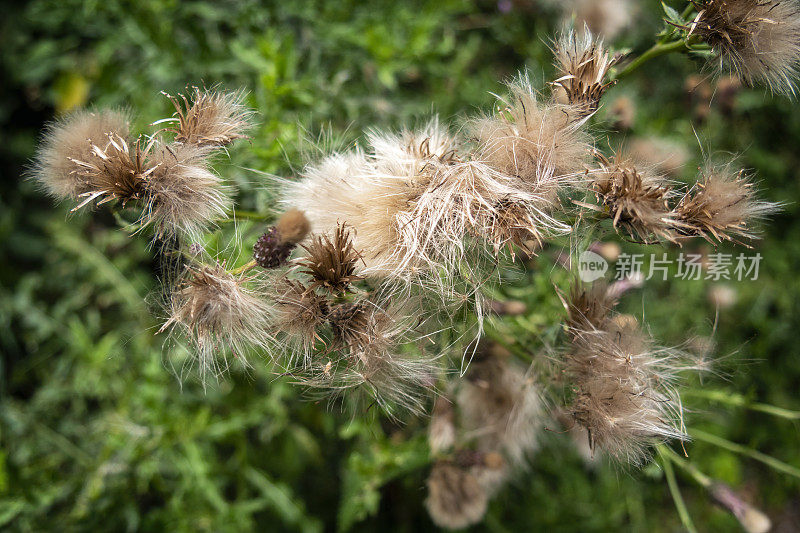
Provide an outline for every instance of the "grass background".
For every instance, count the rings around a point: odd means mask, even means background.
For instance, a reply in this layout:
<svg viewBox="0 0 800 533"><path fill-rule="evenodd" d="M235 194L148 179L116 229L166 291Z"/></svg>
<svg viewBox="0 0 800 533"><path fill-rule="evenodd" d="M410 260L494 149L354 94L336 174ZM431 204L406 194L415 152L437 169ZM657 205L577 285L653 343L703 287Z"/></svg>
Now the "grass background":
<svg viewBox="0 0 800 533"><path fill-rule="evenodd" d="M107 211L68 216L69 205L54 206L21 176L45 122L75 106L124 106L136 110L139 127L172 111L159 91L177 92L192 83L245 89L261 120L251 142L236 147L216 169L239 187L241 208L269 212L272 195L264 173L290 176L305 160L303 137L320 135L351 143L368 127L396 128L423 122L435 112L448 121L490 108L503 80L526 68L534 79L546 80L551 72L548 39L560 25L560 15L552 8L528 2L293 2L140 0L36 0L5 7L1 34L0 136L0 351L0 527L18 531L182 531L305 530L414 531L434 529L422 505L429 458L422 419L397 427L375 416L351 418L332 408L303 400L298 390L259 364L249 376L239 371L205 390L195 379L178 380L171 369L179 357L165 352L145 297L157 289L158 268L144 240L127 237ZM659 58L607 94L607 103L624 94L637 101L636 123L626 139L656 135L684 145L693 155L686 178L703 150L741 154L740 164L756 170L767 199L789 203L769 225L757 250L764 257L757 282L730 282L738 300L716 320L717 372L695 388L737 392L752 400L798 409L800 305L800 223L798 219L800 112L795 103L755 89L741 91L732 114L713 109L705 122L694 121L682 85L703 65L683 56ZM604 463L589 469L561 436L550 432L530 467L493 500L482 531L676 531L682 528L659 467L654 463L640 471ZM691 458L706 474L729 483L764 510L784 532L800 528L800 480L718 447L697 441L686 446ZM689 334L712 334L716 310L707 297L710 281L649 282L624 302L629 311L646 317L655 335L666 344L681 344ZM800 466L797 423L686 396L691 425ZM502 289L504 296L528 303L526 315L495 320L495 329L535 352L562 317L552 284L565 281L550 270L558 250L550 249ZM736 522L687 479L679 481L694 521L703 532L736 529ZM642 51L662 25L658 2L639 2L636 23L613 44ZM617 146L626 140L601 123L595 128L601 143ZM258 226L244 226L246 244L257 237Z"/></svg>

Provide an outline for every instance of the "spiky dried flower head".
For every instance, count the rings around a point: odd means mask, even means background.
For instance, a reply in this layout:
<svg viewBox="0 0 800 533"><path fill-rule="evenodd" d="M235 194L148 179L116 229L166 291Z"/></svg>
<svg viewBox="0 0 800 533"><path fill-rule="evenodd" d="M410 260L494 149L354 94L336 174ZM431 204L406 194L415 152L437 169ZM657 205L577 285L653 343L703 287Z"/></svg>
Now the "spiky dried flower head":
<svg viewBox="0 0 800 533"><path fill-rule="evenodd" d="M349 290L352 283L363 278L356 274L358 263L362 260L362 256L353 244L352 229L344 224L337 226L332 235L326 234L314 235L308 245L301 245L305 253L297 262L301 272L311 277L311 288L319 287L334 293L341 293Z"/></svg>
<svg viewBox="0 0 800 533"><path fill-rule="evenodd" d="M32 169L32 174L49 194L59 199L74 199L90 190L89 185L84 177L77 172L81 167L75 161L86 161L93 155L95 146L107 144L109 135L126 139L129 133L129 118L126 113L114 110L92 111L80 110L49 124L46 129Z"/></svg>
<svg viewBox="0 0 800 533"><path fill-rule="evenodd" d="M796 80L800 66L800 7L795 0L692 0L699 14L689 26L690 32L696 34L711 46L717 56L721 67L727 67L749 84L763 81L772 92L794 96L796 89Z"/></svg>
<svg viewBox="0 0 800 533"><path fill-rule="evenodd" d="M613 56L604 48L602 40L596 40L588 30L579 35L573 31L567 32L554 45L555 64L559 77L551 84L556 88L563 90L569 103L576 106L581 114L591 115L598 109L602 96L608 88L614 85L615 81L606 81L607 73L618 60L619 56Z"/></svg>
<svg viewBox="0 0 800 533"><path fill-rule="evenodd" d="M425 503L432 520L437 526L449 529L461 529L480 522L486 513L488 501L488 495L475 476L467 469L446 461L439 461L434 464L427 482L428 490L428 496Z"/></svg>
<svg viewBox="0 0 800 533"><path fill-rule="evenodd" d="M403 350L399 348L416 340L419 321L406 302L392 303L372 295L367 295L350 302L331 304L326 319L330 326L332 339L326 343L327 349L312 358L311 364L296 374L303 385L334 398L345 394L356 405L365 398L370 404L377 404L391 417L399 411L422 413L425 401L435 386L437 376L440 371L432 358L419 351Z"/></svg>
<svg viewBox="0 0 800 533"><path fill-rule="evenodd" d="M527 454L535 448L543 417L539 391L526 369L512 361L509 354L495 343L482 343L470 365L465 379L461 384L456 401L460 414L460 425L466 436L473 441L478 450L499 452L504 453L513 467L523 465Z"/></svg>
<svg viewBox="0 0 800 533"><path fill-rule="evenodd" d="M476 159L486 164L493 170L521 182L527 191L543 199L538 209L544 209L554 206L557 200L557 194L563 187L571 184L582 171L590 156L591 138L583 129L585 119L580 119L581 113L575 106L558 104L552 101L540 100L526 76L521 76L509 85L510 98L500 101L500 110L496 114L473 121L470 131L476 142Z"/></svg>
<svg viewBox="0 0 800 533"><path fill-rule="evenodd" d="M187 338L196 352L200 373L204 378L209 372L216 373L226 367L218 362L229 353L246 365L245 353L254 348L264 348L270 343L269 326L271 314L270 304L260 296L259 279L243 274L236 275L225 270L224 264L189 266L176 285L167 305L168 318L160 331L170 330Z"/></svg>
<svg viewBox="0 0 800 533"><path fill-rule="evenodd" d="M132 144L122 137L113 133L108 135L105 141L91 146L91 151L86 155L85 160L70 159L77 167L74 174L85 183L86 191L78 196L83 199L73 211L97 200L97 206L112 201L120 201L124 207L129 201L142 199L146 194L147 177L157 169L147 158L156 141L152 139L146 142L136 141Z"/></svg>
<svg viewBox="0 0 800 533"><path fill-rule="evenodd" d="M614 299L609 297L605 283L596 283L590 287L576 285L565 303L568 313L567 326L570 339L569 353L564 358L564 367L574 389L574 397L568 409L575 422L587 430L590 448L598 447L618 459L639 463L646 458L651 445L673 438L687 439L682 427L682 409L679 398L672 387L680 370L691 368L691 362L684 363L677 351L655 347L652 338L643 331L633 316L612 314Z"/></svg>
<svg viewBox="0 0 800 533"><path fill-rule="evenodd" d="M330 305L326 298L299 281L284 278L276 283L276 294L274 298L274 310L273 327L276 333L285 335L289 341L299 346L302 359L304 364L309 363L315 344L322 340L321 332L327 323Z"/></svg>
<svg viewBox="0 0 800 533"><path fill-rule="evenodd" d="M246 132L252 127L253 112L243 104L244 95L242 92L228 93L193 87L189 96L182 94L174 96L164 93L175 106L178 123L172 130L175 134L175 141L180 143L214 147L226 146L238 139L247 138Z"/></svg>
<svg viewBox="0 0 800 533"><path fill-rule="evenodd" d="M669 240L674 240L674 214L668 202L672 192L661 177L646 170L641 170L631 163L618 156L611 159L597 152L597 158L600 165L598 169L586 172L590 182L590 188L594 193L598 202L602 204L608 211L615 229L624 229L632 238L647 242L653 238Z"/></svg>
<svg viewBox="0 0 800 533"><path fill-rule="evenodd" d="M48 187L52 194L81 200L73 211L95 202L99 205L118 200L123 206L134 200L142 209L138 223L143 227L151 225L159 237L181 234L195 239L212 221L225 216L231 205L229 188L208 167L209 148L177 143L165 145L156 137L128 138L127 116L115 111L106 111L97 113L80 112L63 121L51 126L40 152L35 171L40 181Z"/></svg>
<svg viewBox="0 0 800 533"><path fill-rule="evenodd" d="M167 145L160 145L151 151L150 162L155 168L145 179L146 204L140 221L153 225L157 236L181 235L197 240L202 233L217 220L224 219L232 208L231 189L224 181L210 169L208 163L209 149L202 146L175 143Z"/></svg>
<svg viewBox="0 0 800 533"><path fill-rule="evenodd" d="M736 242L740 239L752 239L756 237L752 223L766 217L779 209L781 205L757 199L755 186L743 170L736 171L731 164L721 166L708 166L702 174L702 180L683 195L675 210L683 234L700 236L712 243L726 240Z"/></svg>

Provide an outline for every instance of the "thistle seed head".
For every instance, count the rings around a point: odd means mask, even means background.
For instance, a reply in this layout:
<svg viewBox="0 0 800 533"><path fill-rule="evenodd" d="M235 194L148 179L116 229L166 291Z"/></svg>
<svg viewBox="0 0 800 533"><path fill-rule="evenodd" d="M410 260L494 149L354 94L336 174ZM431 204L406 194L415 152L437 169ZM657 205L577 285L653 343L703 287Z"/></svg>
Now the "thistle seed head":
<svg viewBox="0 0 800 533"><path fill-rule="evenodd" d="M675 237L673 230L675 216L669 204L672 193L661 177L639 169L632 164L618 157L610 159L598 153L600 168L587 172L590 180L590 187L599 202L608 209L615 228L625 230L632 238L647 242L653 238L673 241Z"/></svg>
<svg viewBox="0 0 800 533"><path fill-rule="evenodd" d="M700 236L712 243L726 240L736 242L741 238L753 240L757 235L752 227L752 223L764 218L780 209L780 204L759 200L754 185L743 170L735 171L731 165L715 167L709 165L702 175L702 180L684 194L676 208L677 217L683 234Z"/></svg>
<svg viewBox="0 0 800 533"><path fill-rule="evenodd" d="M78 111L48 125L43 136L31 173L49 194L59 199L77 199L80 195L92 191L91 187L76 161L88 161L94 159L94 146L106 146L110 135L116 138L127 138L129 131L129 116L125 113L113 110L95 111Z"/></svg>
<svg viewBox="0 0 800 533"><path fill-rule="evenodd" d="M298 265L301 272L310 276L312 288L320 287L332 293L341 293L350 290L350 284L363 278L356 274L358 262L362 260L360 253L353 247L352 230L347 226L343 224L337 226L332 237L326 234L314 236L308 245L301 245L306 254L298 260Z"/></svg>
<svg viewBox="0 0 800 533"><path fill-rule="evenodd" d="M209 168L208 161L210 151L209 147L187 144L173 143L156 147L151 151L149 162L155 169L148 175L144 185L146 189L145 202L141 222L153 225L157 236L179 235L194 241L199 240L204 231L218 220L226 218L228 212L232 209L231 188Z"/></svg>
<svg viewBox="0 0 800 533"><path fill-rule="evenodd" d="M310 363L314 347L318 341L322 340L321 331L327 322L330 306L327 300L312 289L300 282L285 278L277 283L276 295L274 299L274 317L273 326L276 332L283 334L291 341L298 345L301 351L303 366Z"/></svg>
<svg viewBox="0 0 800 533"><path fill-rule="evenodd" d="M698 15L689 26L690 32L696 34L713 48L721 67L727 67L749 84L763 81L772 92L794 96L796 89L796 80L800 66L800 7L795 0L694 0Z"/></svg>
<svg viewBox="0 0 800 533"><path fill-rule="evenodd" d="M247 366L245 355L250 349L267 347L271 340L268 328L272 311L268 303L260 297L260 282L257 278L231 274L225 270L223 264L190 266L176 285L167 305L168 318L160 331L170 330L187 338L196 352L201 376L205 377L210 371L215 374L227 367L218 363L229 353Z"/></svg>
<svg viewBox="0 0 800 533"><path fill-rule="evenodd" d="M169 131L175 132L175 142L179 143L213 147L220 147L228 145L238 139L247 138L246 132L252 127L253 112L246 108L243 103L244 96L243 92L227 93L193 87L190 95L179 94L174 96L163 93L170 99L176 110L178 125Z"/></svg>
<svg viewBox="0 0 800 533"><path fill-rule="evenodd" d="M679 372L697 367L685 355L675 350L656 347L652 339L639 325L637 320L629 315L613 314L612 309L615 300L604 283L596 283L589 288L579 285L573 288L569 301L565 302L568 313L567 327L570 338L569 352L563 360L564 369L575 392L569 411L574 420L587 431L591 449L598 447L616 458L638 464L647 457L650 446L672 438L684 439L682 407L679 399L673 388Z"/></svg>
<svg viewBox="0 0 800 533"><path fill-rule="evenodd" d="M619 60L619 56L612 56L604 49L602 40L595 40L590 31L586 30L579 35L572 31L567 33L556 42L554 49L557 70L559 77L551 84L565 92L568 103L577 107L580 113L588 116L594 113L598 108L604 92L616 82L605 80L609 70Z"/></svg>
<svg viewBox="0 0 800 533"><path fill-rule="evenodd" d="M558 191L572 184L584 169L590 155L591 139L583 129L584 120L580 110L574 106L540 100L526 76L522 76L509 85L510 97L499 103L499 110L495 115L476 120L471 124L471 133L477 143L475 158L489 166L492 170L522 183L526 191L542 199L537 208L543 211L556 205Z"/></svg>
<svg viewBox="0 0 800 533"><path fill-rule="evenodd" d="M131 144L121 136L111 133L101 144L92 144L91 149L85 156L85 160L69 159L76 167L73 173L85 184L86 192L79 194L83 200L72 210L74 211L98 199L97 206L112 201L119 201L124 206L130 201L143 199L147 193L147 179L158 168L147 159L156 141L151 139L145 143L138 140Z"/></svg>
<svg viewBox="0 0 800 533"><path fill-rule="evenodd" d="M539 390L526 370L510 359L509 354L495 344L480 346L460 387L456 402L461 414L460 425L465 434L474 441L478 450L504 453L511 465L517 467L524 465L526 457L536 447L543 416Z"/></svg>

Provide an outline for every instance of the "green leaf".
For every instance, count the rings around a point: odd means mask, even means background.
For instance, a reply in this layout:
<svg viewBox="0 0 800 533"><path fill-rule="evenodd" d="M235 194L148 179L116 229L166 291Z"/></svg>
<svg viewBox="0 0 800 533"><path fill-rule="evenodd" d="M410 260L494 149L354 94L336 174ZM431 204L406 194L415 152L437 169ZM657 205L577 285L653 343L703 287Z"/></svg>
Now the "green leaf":
<svg viewBox="0 0 800 533"><path fill-rule="evenodd" d="M681 26L685 26L687 23L676 10L668 5L662 1L662 6L668 20L674 24Z"/></svg>
<svg viewBox="0 0 800 533"><path fill-rule="evenodd" d="M380 500L380 488L391 480L423 467L429 463L429 451L426 435L419 435L411 439L400 443L385 438L363 450L357 450L351 453L346 462L342 485L342 495L338 516L338 530L342 532L347 531L357 523L378 512Z"/></svg>

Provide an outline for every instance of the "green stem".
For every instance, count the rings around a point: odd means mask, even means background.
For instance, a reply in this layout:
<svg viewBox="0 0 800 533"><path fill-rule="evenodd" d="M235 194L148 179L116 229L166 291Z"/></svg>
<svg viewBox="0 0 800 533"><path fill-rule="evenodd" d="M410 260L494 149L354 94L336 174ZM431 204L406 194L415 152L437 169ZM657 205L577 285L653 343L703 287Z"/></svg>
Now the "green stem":
<svg viewBox="0 0 800 533"><path fill-rule="evenodd" d="M253 211L238 210L234 209L229 214L229 216L236 219L251 220L262 221L271 219L273 217L270 215L264 214Z"/></svg>
<svg viewBox="0 0 800 533"><path fill-rule="evenodd" d="M686 396L700 398L719 403L723 403L732 406L746 408L754 411L761 412L790 420L800 420L800 411L791 410L763 403L755 402L750 402L748 399L741 395L718 390L701 390L692 389L682 392Z"/></svg>
<svg viewBox="0 0 800 533"><path fill-rule="evenodd" d="M800 478L800 468L785 463L773 457L739 444L729 441L725 439L701 430L694 429L689 432L690 436L696 439L745 456L762 463L780 472Z"/></svg>
<svg viewBox="0 0 800 533"><path fill-rule="evenodd" d="M232 275L235 276L246 272L257 266L257 261L253 260L248 263L228 272Z"/></svg>
<svg viewBox="0 0 800 533"><path fill-rule="evenodd" d="M688 474L700 485L705 488L708 488L713 483L711 478L704 474L691 463L683 459L675 452L670 448L662 444L657 447L659 452L662 456L667 458Z"/></svg>
<svg viewBox="0 0 800 533"><path fill-rule="evenodd" d="M673 468L670 460L666 459L665 460L663 454L661 463L667 482L671 494L681 520L685 528L691 533L698 533L690 516L677 484Z"/></svg>
<svg viewBox="0 0 800 533"><path fill-rule="evenodd" d="M667 43L657 43L638 57L629 63L627 67L617 73L614 77L616 81L624 78L634 72L651 59L676 51L687 48L685 40L680 40Z"/></svg>

